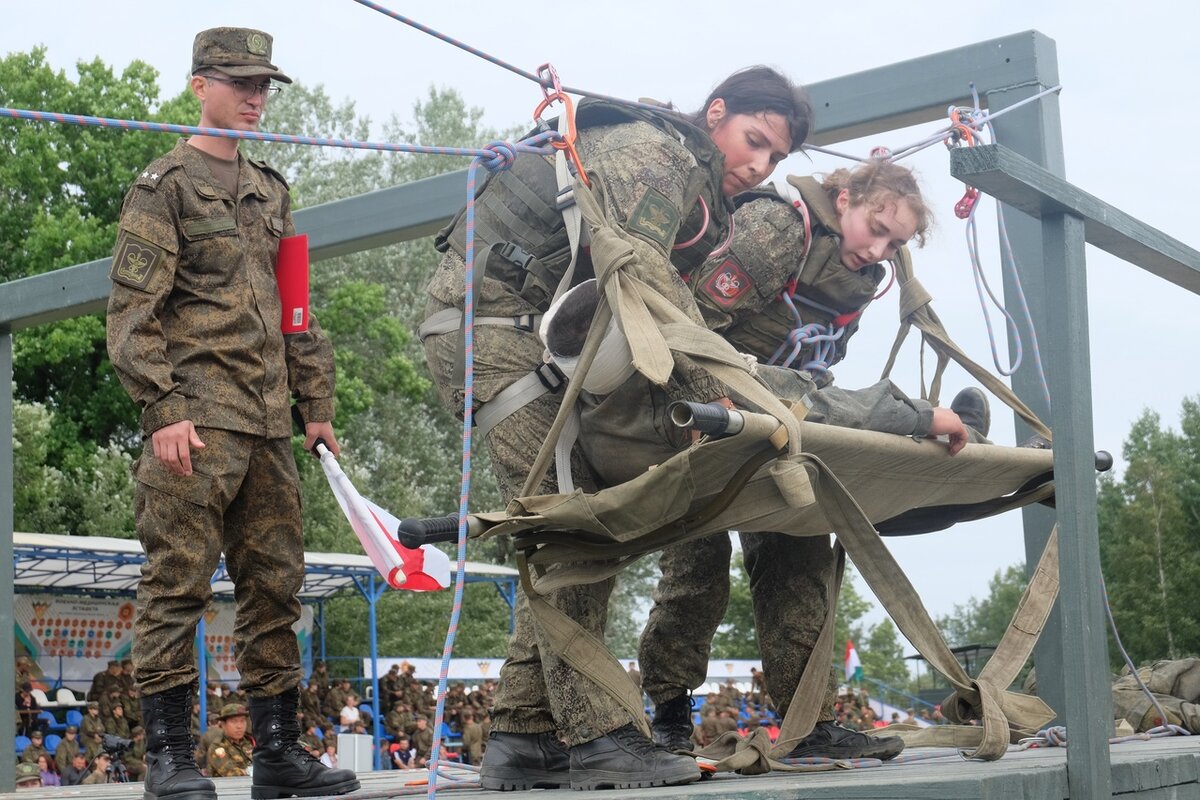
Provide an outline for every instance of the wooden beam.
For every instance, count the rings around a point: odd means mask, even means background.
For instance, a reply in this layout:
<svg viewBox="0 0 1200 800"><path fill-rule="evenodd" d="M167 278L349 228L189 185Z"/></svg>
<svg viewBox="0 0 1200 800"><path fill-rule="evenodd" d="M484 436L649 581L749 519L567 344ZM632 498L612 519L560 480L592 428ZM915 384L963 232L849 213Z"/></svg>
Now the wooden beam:
<svg viewBox="0 0 1200 800"><path fill-rule="evenodd" d="M1084 223L1085 240L1090 244L1194 293L1200 294L1200 252L1174 238L1083 191L1031 161L1000 145L987 145L969 148L960 148L951 152L951 174L962 181L1031 216L1041 218L1067 214L1081 218Z"/></svg>

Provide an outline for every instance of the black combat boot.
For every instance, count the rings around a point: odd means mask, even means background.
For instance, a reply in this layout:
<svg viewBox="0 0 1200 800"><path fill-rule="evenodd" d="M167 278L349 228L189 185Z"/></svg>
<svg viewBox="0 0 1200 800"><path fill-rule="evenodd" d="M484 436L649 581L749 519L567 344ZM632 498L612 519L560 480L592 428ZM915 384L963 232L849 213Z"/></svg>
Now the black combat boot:
<svg viewBox="0 0 1200 800"><path fill-rule="evenodd" d="M652 725L652 734L654 743L669 750L675 751L679 750L692 751L693 747L692 737L693 729L690 698L688 693L659 703L655 707Z"/></svg>
<svg viewBox="0 0 1200 800"><path fill-rule="evenodd" d="M960 391L953 399L950 406L951 411L956 413L964 424L970 427L986 438L990 429L990 408L987 398L979 388L969 387Z"/></svg>
<svg viewBox="0 0 1200 800"><path fill-rule="evenodd" d="M831 721L817 722L812 732L798 742L785 759L812 757L839 759L868 758L888 760L899 754L904 748L904 741L896 736L884 737L870 736L842 727Z"/></svg>
<svg viewBox="0 0 1200 800"><path fill-rule="evenodd" d="M165 691L142 696L139 701L146 738L145 760L147 765L143 800L217 800L214 783L200 774L195 761L195 744L191 732L191 687L185 684Z"/></svg>
<svg viewBox="0 0 1200 800"><path fill-rule="evenodd" d="M299 692L294 688L272 697L250 697L249 706L252 731L255 741L252 758L253 762L251 797L255 800L274 800L278 798L338 795L357 790L360 784L352 770L328 768L310 754L299 741L301 733L297 716Z"/></svg>
<svg viewBox="0 0 1200 800"><path fill-rule="evenodd" d="M573 790L640 788L685 784L698 781L702 776L694 757L676 754L658 746L630 723L598 739L570 748L570 783Z"/></svg>
<svg viewBox="0 0 1200 800"><path fill-rule="evenodd" d="M491 731L480 769L480 778L482 789L506 791L542 788L548 789L566 787L570 782L570 761L567 749L553 732L532 734Z"/></svg>

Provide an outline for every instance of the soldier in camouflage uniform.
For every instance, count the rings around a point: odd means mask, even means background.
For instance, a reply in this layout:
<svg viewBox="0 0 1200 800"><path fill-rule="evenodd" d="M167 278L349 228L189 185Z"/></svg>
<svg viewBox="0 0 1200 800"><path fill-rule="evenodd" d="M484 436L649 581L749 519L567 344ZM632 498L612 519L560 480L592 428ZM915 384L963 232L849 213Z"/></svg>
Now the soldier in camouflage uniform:
<svg viewBox="0 0 1200 800"><path fill-rule="evenodd" d="M111 766L111 756L104 752L100 752L93 757L92 762L91 770L87 776L82 781L81 785L106 784L110 782L109 770Z"/></svg>
<svg viewBox="0 0 1200 800"><path fill-rule="evenodd" d="M40 730L35 730L30 733L29 737L31 741L24 749L21 753L20 760L23 762L36 763L38 759L43 756L49 755L49 751L45 748L43 735Z"/></svg>
<svg viewBox="0 0 1200 800"><path fill-rule="evenodd" d="M704 321L680 275L695 269L727 237L729 212L726 197L758 184L779 160L806 137L810 109L806 98L777 73L758 67L733 76L714 92L701 112L691 120L669 111L655 112L586 100L577 107L578 151L593 185L602 190L606 215L628 234L634 257L625 272L647 282L699 324ZM557 188L550 165L543 159L522 157L509 169L490 178L476 206L477 295L476 310L481 318L508 318L509 324L480 324L475 333L475 398L483 406L535 370L552 389L497 423L485 436L500 489L506 501L519 491L557 411L562 377L545 368L535 322L546 310L569 260L568 236L555 202ZM518 789L570 785L582 789L615 783L647 786L690 782L700 777L694 763L656 749L609 695L548 650L522 596L496 700L493 729L482 765L481 784L488 789ZM461 413L463 404L459 320L464 302L464 227L459 217L438 239L445 255L431 283L422 336L429 365L444 402ZM612 579L548 593L546 601L602 639ZM723 396L724 388L686 355L677 354L670 388L674 398L707 401ZM586 487L593 483L578 458L571 458L576 482ZM554 492L558 484L551 471L534 491ZM579 275L592 271L588 253L580 251ZM438 331L432 324L448 314L452 324ZM572 751L568 757L554 732L561 731Z"/></svg>
<svg viewBox="0 0 1200 800"><path fill-rule="evenodd" d="M249 774L248 768L252 763L253 740L246 736L246 731L249 713L246 706L238 704L227 704L222 708L219 718L221 725L221 735L210 744L207 751L208 774L213 777L237 777Z"/></svg>
<svg viewBox="0 0 1200 800"><path fill-rule="evenodd" d="M132 782L139 782L143 781L146 771L145 754L146 750L145 731L142 726L138 725L131 729L131 737L132 744L124 754L122 760Z"/></svg>
<svg viewBox="0 0 1200 800"><path fill-rule="evenodd" d="M74 725L68 725L65 730L64 735L55 750L54 756L56 762L64 767L71 763L75 755L82 751L78 737L78 727Z"/></svg>
<svg viewBox="0 0 1200 800"><path fill-rule="evenodd" d="M141 426L149 444L134 465L137 532L147 556L139 589L133 656L148 739L146 798L216 800L213 784L196 771L189 722L191 687L197 680L193 649L196 626L211 597L210 578L223 552L237 591L236 653L242 686L250 692L253 725L263 730L256 753L255 794L287 789L312 794L340 794L359 787L350 771L328 771L301 747L295 716L301 665L292 626L301 611L297 598L304 567L298 475L291 448L290 398L294 396L306 424L306 449L320 436L338 453L333 427L334 366L331 346L314 319L306 332L283 335L281 305L274 270L280 238L294 233L286 180L269 166L240 157L236 139L196 136L182 142L135 177L123 206L110 276L113 286L108 308L108 350L120 380L142 411ZM201 103L201 126L256 131L274 80L290 82L270 61L272 37L251 29L216 28L198 33L193 46L191 90Z"/></svg>
<svg viewBox="0 0 1200 800"><path fill-rule="evenodd" d="M92 740L93 733L104 733L104 722L100 715L100 707L98 701L90 701L87 705L86 713L81 721L81 740L85 745Z"/></svg>
<svg viewBox="0 0 1200 800"><path fill-rule="evenodd" d="M112 706L111 711L111 715L105 722L105 731L113 735L126 739L130 738L131 734L131 727L129 721L124 715L124 706L118 703Z"/></svg>
<svg viewBox="0 0 1200 800"><path fill-rule="evenodd" d="M708 325L763 363L793 348L782 346L799 324L792 309L800 306L805 323L835 324L843 332L822 364L811 343L797 348L791 363L808 366L808 371L758 369L758 374L785 396L810 398L810 421L923 436L937 424L964 441L967 433L955 414L904 397L888 381L855 393L832 388L828 367L843 357L847 341L886 270L877 263L926 227L924 205L911 172L879 161L856 170L860 185L875 186L870 197L843 198L840 209L830 191L810 179L789 178L805 211L772 192L758 191L740 196L731 251L703 265L691 283ZM729 588L730 541L723 535L666 548L659 561L662 574L640 650L644 689L655 703L655 740L673 749L690 749L692 726L688 693L705 680L711 639L724 614ZM770 694L784 714L825 619L834 560L828 537L789 537L745 532L741 534ZM584 415L582 445L591 462L614 463L613 453L635 453L638 439L661 439L661 432L630 418L654 416L633 387L623 387ZM852 736L832 724L835 681L831 674L822 713L812 736L796 744L795 756L892 758L904 747L900 740ZM887 203L909 206L900 225L895 214L877 213L871 222L888 230L874 260L843 252L840 220L853 208L882 207ZM604 473L602 479L611 482L632 478L645 464L627 456L622 474ZM686 438L668 429L656 461L687 444Z"/></svg>

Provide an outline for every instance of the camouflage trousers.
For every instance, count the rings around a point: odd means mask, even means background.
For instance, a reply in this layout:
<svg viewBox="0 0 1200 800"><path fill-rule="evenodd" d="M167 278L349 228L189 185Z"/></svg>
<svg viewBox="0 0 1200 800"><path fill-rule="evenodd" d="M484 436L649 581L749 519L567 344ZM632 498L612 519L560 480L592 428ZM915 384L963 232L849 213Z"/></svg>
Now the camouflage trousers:
<svg viewBox="0 0 1200 800"><path fill-rule="evenodd" d="M241 688L253 696L273 696L295 687L301 678L298 646L292 627L301 612L297 596L303 581L304 561L299 478L288 438L269 439L226 430L203 428L196 431L206 447L191 451L192 476L172 475L148 446L134 464L136 529L147 558L138 589L138 609L132 655L140 693L155 693L197 681L195 638L198 621L208 608L212 595L210 582L223 551L237 601L234 641Z"/></svg>
<svg viewBox="0 0 1200 800"><path fill-rule="evenodd" d="M632 721L629 716L609 694L551 652L538 629L523 592L519 590L513 632L495 696L492 730L514 733L559 732L571 746L596 739ZM560 394L546 394L507 417L489 432L486 441L495 474L505 503L518 494L559 408ZM535 333L517 328L489 325L475 328L474 384L478 401L483 403L540 364L543 346ZM567 587L545 594L543 599L603 640L613 578L589 585ZM424 344L427 361L444 404L460 413L463 407L463 393L459 388L460 341L457 332L426 337ZM572 453L572 472L577 486L595 487L582 460ZM544 493L557 493L554 464L550 466L537 491ZM427 316L448 306L433 299L426 307ZM479 315L492 314L481 305Z"/></svg>
<svg viewBox="0 0 1200 800"><path fill-rule="evenodd" d="M779 714L785 714L823 626L829 604L828 584L835 565L828 536L794 537L771 533L741 533L740 538L751 591L757 634L768 694ZM665 548L659 561L662 575L653 595L654 604L640 642L639 662L645 692L656 704L680 696L706 681L711 641L725 613L729 597L730 536L719 535ZM832 720L836 691L836 677L832 669L819 720Z"/></svg>

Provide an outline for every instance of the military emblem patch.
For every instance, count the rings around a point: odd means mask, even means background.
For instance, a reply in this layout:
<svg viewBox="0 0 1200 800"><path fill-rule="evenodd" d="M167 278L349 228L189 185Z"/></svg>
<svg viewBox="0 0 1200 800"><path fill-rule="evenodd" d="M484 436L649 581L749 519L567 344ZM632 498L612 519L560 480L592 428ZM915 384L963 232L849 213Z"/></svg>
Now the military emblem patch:
<svg viewBox="0 0 1200 800"><path fill-rule="evenodd" d="M109 274L110 279L136 289L145 290L155 267L164 255L164 251L157 246L122 231Z"/></svg>
<svg viewBox="0 0 1200 800"><path fill-rule="evenodd" d="M267 56L267 45L266 38L260 33L250 33L247 39L247 48L250 53L256 55L263 56Z"/></svg>
<svg viewBox="0 0 1200 800"><path fill-rule="evenodd" d="M680 215L678 210L663 194L649 187L629 218L625 228L629 231L640 234L666 249L670 247L674 240L680 224Z"/></svg>
<svg viewBox="0 0 1200 800"><path fill-rule="evenodd" d="M730 309L734 307L739 299L752 287L752 280L735 259L729 257L703 282L702 290L718 306L724 309Z"/></svg>

